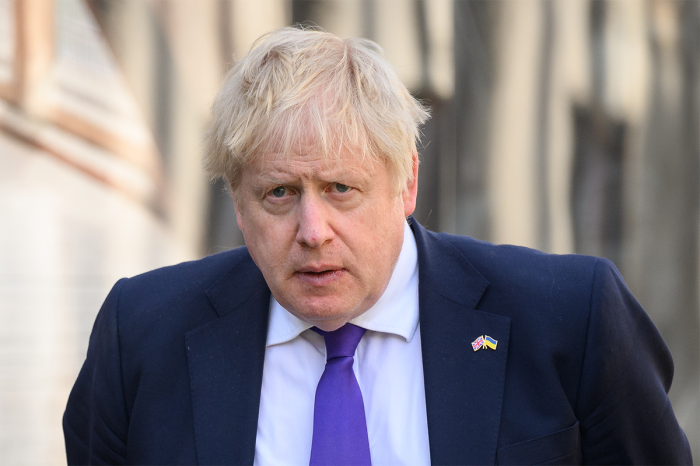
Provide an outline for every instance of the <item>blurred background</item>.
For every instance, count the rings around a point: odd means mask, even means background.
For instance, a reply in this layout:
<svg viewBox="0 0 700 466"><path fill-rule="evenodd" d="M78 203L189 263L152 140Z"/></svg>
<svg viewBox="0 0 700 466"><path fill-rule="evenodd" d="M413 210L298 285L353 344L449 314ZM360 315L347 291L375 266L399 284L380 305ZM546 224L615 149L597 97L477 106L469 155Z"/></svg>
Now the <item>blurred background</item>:
<svg viewBox="0 0 700 466"><path fill-rule="evenodd" d="M700 2L693 0L565 0L0 0L0 464L65 464L60 423L67 396L85 356L91 325L104 297L116 279L242 245L232 203L222 183L210 183L199 168L203 134L211 101L234 57L242 57L257 37L275 28L296 23L314 24L342 36L365 36L378 42L408 88L431 107L434 117L424 128L417 219L429 228L560 253L578 252L612 259L669 344L677 366L671 401L697 457L700 453L699 241L700 183Z"/></svg>

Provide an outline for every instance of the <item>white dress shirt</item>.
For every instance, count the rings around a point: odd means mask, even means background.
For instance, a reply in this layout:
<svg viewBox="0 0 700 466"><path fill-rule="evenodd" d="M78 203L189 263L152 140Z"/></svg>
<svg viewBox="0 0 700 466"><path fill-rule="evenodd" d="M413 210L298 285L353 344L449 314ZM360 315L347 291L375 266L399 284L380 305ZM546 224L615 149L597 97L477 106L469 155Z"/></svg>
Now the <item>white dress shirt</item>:
<svg viewBox="0 0 700 466"><path fill-rule="evenodd" d="M382 296L372 308L349 322L367 329L355 352L353 368L363 396L373 466L392 465L426 465L430 463L418 306L418 268L416 244L410 227L406 224L402 249L388 286ZM316 387L325 367L326 357L323 337L310 330L311 325L290 314L272 296L256 441L255 465L309 465L313 431L313 416Z"/></svg>

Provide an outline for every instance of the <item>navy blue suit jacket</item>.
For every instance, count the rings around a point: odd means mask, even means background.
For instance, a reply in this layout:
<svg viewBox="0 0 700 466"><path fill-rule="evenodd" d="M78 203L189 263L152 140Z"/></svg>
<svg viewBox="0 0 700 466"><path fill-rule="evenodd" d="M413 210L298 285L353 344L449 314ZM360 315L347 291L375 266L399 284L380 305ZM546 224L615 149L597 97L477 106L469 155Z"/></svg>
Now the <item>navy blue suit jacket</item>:
<svg viewBox="0 0 700 466"><path fill-rule="evenodd" d="M412 226L418 246L420 322L431 460L435 464L691 464L689 445L675 418L667 394L673 374L672 358L660 335L610 262L590 257L549 255L519 247L494 245L469 238L429 232L413 221ZM86 360L70 396L63 420L69 464L253 464L270 297L269 288L244 247L195 261L161 269L118 282L108 296L96 320ZM471 341L485 333L498 341L497 350L472 351Z"/></svg>

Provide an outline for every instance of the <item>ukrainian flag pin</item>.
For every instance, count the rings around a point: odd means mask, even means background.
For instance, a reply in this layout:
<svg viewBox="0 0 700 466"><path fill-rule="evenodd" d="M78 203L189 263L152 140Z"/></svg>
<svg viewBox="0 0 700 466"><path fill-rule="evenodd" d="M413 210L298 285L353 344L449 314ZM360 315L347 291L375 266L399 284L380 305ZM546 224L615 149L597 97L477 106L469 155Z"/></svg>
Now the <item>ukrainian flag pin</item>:
<svg viewBox="0 0 700 466"><path fill-rule="evenodd" d="M485 334L484 339L484 348L489 348L493 350L496 350L498 342L498 341L491 337Z"/></svg>

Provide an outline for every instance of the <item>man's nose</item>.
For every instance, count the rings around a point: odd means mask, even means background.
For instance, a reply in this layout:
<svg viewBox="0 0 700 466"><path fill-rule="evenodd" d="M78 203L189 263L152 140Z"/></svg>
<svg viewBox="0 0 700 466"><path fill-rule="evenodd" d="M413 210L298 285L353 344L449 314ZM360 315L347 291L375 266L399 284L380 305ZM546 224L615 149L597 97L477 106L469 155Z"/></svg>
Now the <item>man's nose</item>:
<svg viewBox="0 0 700 466"><path fill-rule="evenodd" d="M329 217L328 207L322 200L312 195L303 195L299 205L298 218L298 227L296 241L303 246L307 246L312 248L316 248L333 239L334 232L329 223Z"/></svg>

